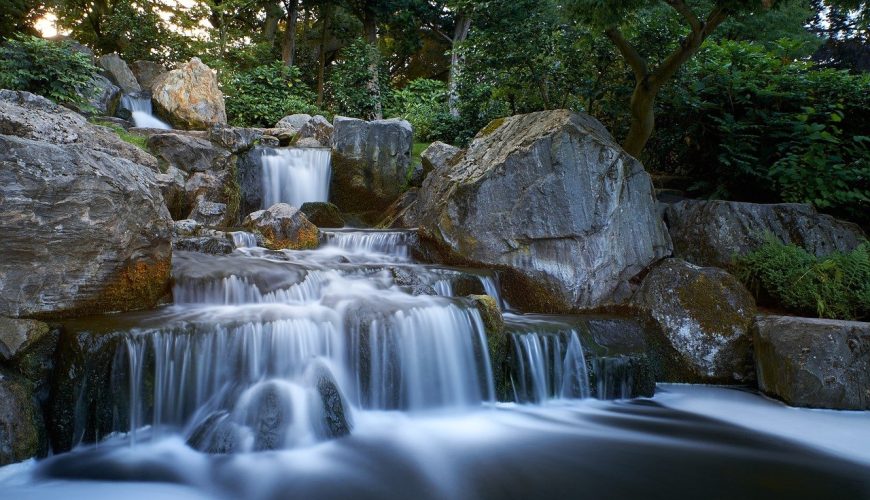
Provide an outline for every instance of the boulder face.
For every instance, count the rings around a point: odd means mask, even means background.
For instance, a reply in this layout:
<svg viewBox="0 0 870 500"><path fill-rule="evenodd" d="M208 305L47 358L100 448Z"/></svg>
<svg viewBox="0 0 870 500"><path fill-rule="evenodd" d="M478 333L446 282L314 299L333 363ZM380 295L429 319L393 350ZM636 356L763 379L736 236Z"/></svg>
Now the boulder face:
<svg viewBox="0 0 870 500"><path fill-rule="evenodd" d="M430 144L421 154L421 161L423 172L423 177L427 176L432 171L441 168L448 168L461 158L461 150L454 146L438 141Z"/></svg>
<svg viewBox="0 0 870 500"><path fill-rule="evenodd" d="M95 75L93 79L93 87L83 95L87 100L89 105L93 107L97 115L114 115L119 103L121 96L121 89L104 76L100 75Z"/></svg>
<svg viewBox="0 0 870 500"><path fill-rule="evenodd" d="M147 142L148 148L170 165L188 173L203 172L212 170L215 161L230 156L230 151L214 146L210 141L182 134L171 133L155 134L149 137Z"/></svg>
<svg viewBox="0 0 870 500"><path fill-rule="evenodd" d="M506 272L503 283L510 303L530 310L561 311L626 302L633 292L629 281L646 267L671 253L671 243L662 220L657 216L651 181L640 163L622 150L600 123L587 115L560 110L527 114L494 121L473 140L463 157L429 173L420 191L416 209L422 235L440 246L446 260L503 268Z"/></svg>
<svg viewBox="0 0 870 500"><path fill-rule="evenodd" d="M319 243L319 233L317 227L312 224L301 210L284 203L277 203L265 210L259 210L248 215L243 224L245 228L259 233L263 236L265 247L274 250L287 249L296 250L316 248Z"/></svg>
<svg viewBox="0 0 870 500"><path fill-rule="evenodd" d="M318 115L309 119L298 131L296 135L297 145L301 146L298 141L309 139L314 139L321 145L328 145L332 143L333 127L323 116Z"/></svg>
<svg viewBox="0 0 870 500"><path fill-rule="evenodd" d="M411 125L407 121L394 119L367 122L362 120L335 116L332 138L332 181L331 190L333 202L346 212L360 212L384 209L400 195L407 182L406 178L413 141Z"/></svg>
<svg viewBox="0 0 870 500"><path fill-rule="evenodd" d="M658 324L668 342L681 356L690 374L697 378L693 380L673 380L688 382L745 382L753 377L751 341L751 327L756 310L754 299L737 279L721 269L695 266L679 259L667 259L656 266L648 273L633 298L633 304L649 312Z"/></svg>
<svg viewBox="0 0 870 500"><path fill-rule="evenodd" d="M153 306L168 288L171 256L170 241L171 221L153 171L131 161L77 144L56 145L16 137L0 136L0 234L4 235L3 258L0 262L0 316L57 316L147 308Z"/></svg>
<svg viewBox="0 0 870 500"><path fill-rule="evenodd" d="M110 129L89 123L82 115L60 106L45 98L26 92L0 90L0 135L15 136L60 145L79 145L106 153L111 156L124 158L158 171L157 159L139 148L122 140Z"/></svg>
<svg viewBox="0 0 870 500"><path fill-rule="evenodd" d="M223 95L219 88L216 77L210 68L194 57L187 63L161 77L152 90L155 111L170 122L177 129L206 129L216 124L226 124L227 120Z"/></svg>
<svg viewBox="0 0 870 500"><path fill-rule="evenodd" d="M781 316L759 316L756 320L754 331L755 356L759 388L767 394L782 400L793 406L850 410L870 410L870 323Z"/></svg>
<svg viewBox="0 0 870 500"><path fill-rule="evenodd" d="M345 222L337 206L328 202L307 202L302 204L300 210L304 213L308 220L319 228L339 228L344 227Z"/></svg>
<svg viewBox="0 0 870 500"><path fill-rule="evenodd" d="M10 362L17 356L27 350L46 336L49 332L49 326L41 321L15 319L0 317L0 361Z"/></svg>
<svg viewBox="0 0 870 500"><path fill-rule="evenodd" d="M142 88L131 70L125 61L116 52L98 57L97 64L104 69L108 77L119 86L124 93L132 93L141 92Z"/></svg>
<svg viewBox="0 0 870 500"><path fill-rule="evenodd" d="M308 114L294 114L286 116L276 123L274 128L279 129L286 129L291 130L294 134L299 132L299 130L313 117Z"/></svg>
<svg viewBox="0 0 870 500"><path fill-rule="evenodd" d="M858 246L865 237L862 230L857 225L817 213L811 206L803 204L762 204L722 201L684 200L667 206L665 214L674 247L674 255L699 265L706 265L726 268L730 266L734 255L744 255L761 246L768 233L783 242L797 245L818 256L824 256L836 251L849 252Z"/></svg>
<svg viewBox="0 0 870 500"><path fill-rule="evenodd" d="M138 60L130 64L130 68L142 89L146 91L152 91L154 85L162 75L168 72L166 68L161 64L155 62L143 60Z"/></svg>
<svg viewBox="0 0 870 500"><path fill-rule="evenodd" d="M39 455L43 455L47 448L47 444L41 412L37 403L31 396L32 389L25 383L7 375L0 373L0 466L18 462Z"/></svg>

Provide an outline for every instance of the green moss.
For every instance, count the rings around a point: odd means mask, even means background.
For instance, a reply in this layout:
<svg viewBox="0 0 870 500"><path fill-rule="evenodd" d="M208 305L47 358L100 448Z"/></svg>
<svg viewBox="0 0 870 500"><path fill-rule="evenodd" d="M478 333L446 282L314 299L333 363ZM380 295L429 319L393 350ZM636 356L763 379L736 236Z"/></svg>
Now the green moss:
<svg viewBox="0 0 870 500"><path fill-rule="evenodd" d="M479 312L483 321L488 353L492 372L494 377L494 382L497 400L506 401L510 399L510 369L508 357L509 347L509 341L501 311L495 299L488 295L470 295L469 297Z"/></svg>
<svg viewBox="0 0 870 500"><path fill-rule="evenodd" d="M232 227L236 225L240 218L239 212L241 203L241 189L237 179L238 178L237 169L237 163L235 155L228 160L227 175L228 180L224 183L223 190L223 195L226 206L226 211L223 223L225 227Z"/></svg>
<svg viewBox="0 0 870 500"><path fill-rule="evenodd" d="M95 119L91 122L110 129L117 134L120 139L141 149L144 151L149 152L147 146L147 138L136 134L132 134L119 125L109 122L102 121L98 119Z"/></svg>
<svg viewBox="0 0 870 500"><path fill-rule="evenodd" d="M489 122L483 129L481 129L476 137L485 137L491 134L501 126L504 122L506 118L497 118Z"/></svg>

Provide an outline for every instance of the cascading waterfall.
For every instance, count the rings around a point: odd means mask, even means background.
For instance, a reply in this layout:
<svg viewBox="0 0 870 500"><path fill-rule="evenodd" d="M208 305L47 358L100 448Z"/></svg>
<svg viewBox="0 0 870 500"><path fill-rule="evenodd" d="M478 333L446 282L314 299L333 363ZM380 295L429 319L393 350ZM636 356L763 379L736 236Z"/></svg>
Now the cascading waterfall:
<svg viewBox="0 0 870 500"><path fill-rule="evenodd" d="M511 340L516 362L512 379L514 393L517 401L539 403L554 398L566 399L590 397L589 380L584 352L577 331L572 329L558 332L541 332L535 331L511 334Z"/></svg>
<svg viewBox="0 0 870 500"><path fill-rule="evenodd" d="M285 203L299 208L304 202L324 202L328 200L331 172L330 160L331 152L328 148L286 148L278 149L264 148L260 157L262 172L262 183L263 209L277 203Z"/></svg>
<svg viewBox="0 0 870 500"><path fill-rule="evenodd" d="M321 240L323 245L340 249L352 253L377 253L386 254L399 259L407 259L410 254L410 241L416 234L412 231L339 230L321 230Z"/></svg>
<svg viewBox="0 0 870 500"><path fill-rule="evenodd" d="M231 233L233 239L234 245L238 248L252 248L258 246L256 235L252 233L241 231L236 231Z"/></svg>
<svg viewBox="0 0 870 500"><path fill-rule="evenodd" d="M139 93L135 94L124 94L121 99L121 106L129 111L136 127L145 128L163 129L168 130L173 129L170 125L162 121L154 116L152 107L151 96L146 93Z"/></svg>

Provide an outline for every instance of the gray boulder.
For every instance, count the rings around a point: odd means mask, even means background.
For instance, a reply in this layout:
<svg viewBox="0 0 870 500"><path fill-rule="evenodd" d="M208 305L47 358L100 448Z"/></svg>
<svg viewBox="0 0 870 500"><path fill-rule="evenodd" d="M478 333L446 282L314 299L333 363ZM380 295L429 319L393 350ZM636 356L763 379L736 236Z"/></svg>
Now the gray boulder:
<svg viewBox="0 0 870 500"><path fill-rule="evenodd" d="M718 268L699 267L678 259L667 259L657 265L647 274L632 300L633 304L649 312L658 324L669 344L681 355L688 370L696 379L676 381L733 382L745 382L753 378L751 342L751 328L756 309L753 297L735 277Z"/></svg>
<svg viewBox="0 0 870 500"><path fill-rule="evenodd" d="M323 145L316 139L312 137L304 137L295 142L294 146L298 148L314 148L323 147Z"/></svg>
<svg viewBox="0 0 870 500"><path fill-rule="evenodd" d="M35 456L44 455L47 450L47 443L41 411L36 401L31 395L32 388L27 384L11 376L0 372L0 466L18 462Z"/></svg>
<svg viewBox="0 0 870 500"><path fill-rule="evenodd" d="M248 215L242 225L247 229L262 235L265 247L274 250L287 249L296 250L316 248L319 243L319 230L306 217L302 211L285 203L277 203L265 210L259 210Z"/></svg>
<svg viewBox="0 0 870 500"><path fill-rule="evenodd" d="M151 92L158 78L164 75L168 72L167 68L161 64L152 61L138 60L129 65L130 68L141 88L146 91Z"/></svg>
<svg viewBox="0 0 870 500"><path fill-rule="evenodd" d="M339 228L344 227L345 222L337 206L328 202L305 202L300 208L310 222L320 228Z"/></svg>
<svg viewBox="0 0 870 500"><path fill-rule="evenodd" d="M435 169L448 168L461 159L462 150L454 146L438 141L430 144L421 154L421 164L423 171L423 178Z"/></svg>
<svg viewBox="0 0 870 500"><path fill-rule="evenodd" d="M115 83L119 86L124 93L130 93L141 92L142 88L131 70L125 61L116 52L99 57L96 64L105 70L106 75Z"/></svg>
<svg viewBox="0 0 870 500"><path fill-rule="evenodd" d="M416 206L422 235L441 247L447 258L472 264L505 268L503 282L509 303L532 310L561 311L627 302L633 291L629 281L646 267L671 253L670 240L662 220L657 216L650 178L639 162L623 151L599 122L587 115L560 110L526 114L495 121L478 134L461 160L450 166L432 171L423 183Z"/></svg>
<svg viewBox="0 0 870 500"><path fill-rule="evenodd" d="M199 199L224 201L226 186L230 179L229 172L223 171L199 172L195 173L190 176L185 183L185 200L188 206L193 207Z"/></svg>
<svg viewBox="0 0 870 500"><path fill-rule="evenodd" d="M289 129L294 135L313 117L308 114L294 114L292 115L286 116L280 120L275 125L274 129Z"/></svg>
<svg viewBox="0 0 870 500"><path fill-rule="evenodd" d="M49 328L47 324L36 320L16 319L0 317L0 360L10 362L22 353L43 339L49 332Z"/></svg>
<svg viewBox="0 0 870 500"><path fill-rule="evenodd" d="M803 204L761 204L721 201L684 200L667 206L665 215L674 247L674 255L699 265L705 265L728 268L734 255L745 255L763 244L768 234L783 242L797 245L818 256L824 256L836 251L847 252L858 246L865 237L862 230L857 225L817 213L811 206Z"/></svg>
<svg viewBox="0 0 870 500"><path fill-rule="evenodd" d="M416 188L411 188L406 191L392 204L384 211L383 217L377 225L379 227L397 229L401 228L408 229L418 227L419 223L417 212L417 201L420 191Z"/></svg>
<svg viewBox="0 0 870 500"><path fill-rule="evenodd" d="M214 169L216 160L227 158L231 152L213 145L210 141L183 134L171 133L150 135L147 144L150 150L169 164L189 173L204 172Z"/></svg>
<svg viewBox="0 0 870 500"><path fill-rule="evenodd" d="M212 227L223 226L226 216L227 208L226 204L208 201L200 197L187 218L198 222L206 226Z"/></svg>
<svg viewBox="0 0 870 500"><path fill-rule="evenodd" d="M249 150L263 137L263 133L262 129L248 128L239 128L222 125L216 125L209 129L208 137L210 141L225 149L229 150L233 153L239 153Z"/></svg>
<svg viewBox="0 0 870 500"><path fill-rule="evenodd" d="M205 236L199 236L179 238L173 240L173 249L179 251L187 251L203 253L213 255L224 255L232 253L235 247L231 241L224 237L213 235L207 235Z"/></svg>
<svg viewBox="0 0 870 500"><path fill-rule="evenodd" d="M90 149L104 152L113 157L120 157L148 167L154 171L158 170L156 158L136 146L122 140L110 129L89 123L82 115L63 107L57 105L45 98L26 92L0 90L0 135L14 136L61 145L80 145Z"/></svg>
<svg viewBox="0 0 870 500"><path fill-rule="evenodd" d="M359 212L384 209L399 196L406 184L413 135L411 126L407 121L394 119L368 122L354 118L335 117L332 145L332 182L331 191L334 203L347 212Z"/></svg>
<svg viewBox="0 0 870 500"><path fill-rule="evenodd" d="M755 356L759 388L768 395L778 398L793 406L850 410L870 410L870 323L794 317L759 315L756 320L754 331Z"/></svg>
<svg viewBox="0 0 870 500"><path fill-rule="evenodd" d="M93 111L88 110L88 114L94 113L98 115L110 116L114 115L119 103L121 96L121 89L104 76L100 75L95 75L92 82L93 86L83 93L83 97L87 100L88 104L93 108Z"/></svg>
<svg viewBox="0 0 870 500"><path fill-rule="evenodd" d="M0 262L0 316L72 315L152 307L168 288L170 269L170 218L153 171L123 158L75 144L58 145L15 137L0 136L0 232L4 238L3 258Z"/></svg>
<svg viewBox="0 0 870 500"><path fill-rule="evenodd" d="M297 146L301 146L297 142L304 139L315 139L321 145L328 145L332 143L333 125L322 116L316 115L310 119L301 127L296 135Z"/></svg>
<svg viewBox="0 0 870 500"><path fill-rule="evenodd" d="M186 195L185 187L187 176L184 172L177 168L170 165L165 173L160 173L155 176L156 181L164 198L165 204L174 220L183 218L190 211Z"/></svg>

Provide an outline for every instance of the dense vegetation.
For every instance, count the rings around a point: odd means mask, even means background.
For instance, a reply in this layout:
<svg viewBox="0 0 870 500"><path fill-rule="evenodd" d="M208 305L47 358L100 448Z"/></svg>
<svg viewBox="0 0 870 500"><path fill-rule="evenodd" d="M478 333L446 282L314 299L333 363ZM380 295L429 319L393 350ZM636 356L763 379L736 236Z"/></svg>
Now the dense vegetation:
<svg viewBox="0 0 870 500"><path fill-rule="evenodd" d="M788 201L813 203L818 209L865 224L870 205L870 52L867 2L856 0L630 0L620 2L533 0L205 0L189 4L151 0L105 0L96 4L77 0L0 0L0 36L6 39L0 70L1 86L28 89L73 104L94 72L86 57L66 46L24 36L46 12L58 16L57 25L98 54L117 52L127 60L148 59L171 65L196 55L219 72L232 124L269 126L286 114L305 112L365 117L403 117L413 122L419 142L439 140L463 146L492 118L545 109L568 108L590 113L602 121L654 173L681 177L680 187L691 195L764 202Z"/></svg>

